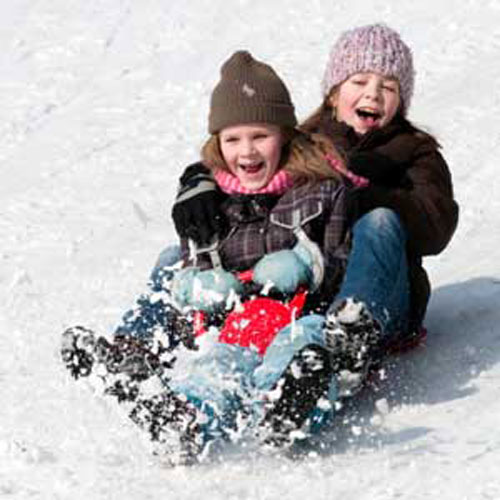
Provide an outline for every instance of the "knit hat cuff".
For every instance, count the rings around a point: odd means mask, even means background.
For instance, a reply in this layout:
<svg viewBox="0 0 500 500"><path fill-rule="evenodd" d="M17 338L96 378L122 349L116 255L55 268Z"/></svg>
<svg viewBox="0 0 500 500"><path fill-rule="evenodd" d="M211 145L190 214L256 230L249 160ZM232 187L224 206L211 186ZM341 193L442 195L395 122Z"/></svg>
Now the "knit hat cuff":
<svg viewBox="0 0 500 500"><path fill-rule="evenodd" d="M289 104L274 104L271 107L267 101L262 103L256 103L248 106L236 105L229 103L225 106L224 113L210 113L209 120L209 133L214 134L227 127L240 124L261 123L279 124L280 126L293 128L298 124L293 109Z"/></svg>

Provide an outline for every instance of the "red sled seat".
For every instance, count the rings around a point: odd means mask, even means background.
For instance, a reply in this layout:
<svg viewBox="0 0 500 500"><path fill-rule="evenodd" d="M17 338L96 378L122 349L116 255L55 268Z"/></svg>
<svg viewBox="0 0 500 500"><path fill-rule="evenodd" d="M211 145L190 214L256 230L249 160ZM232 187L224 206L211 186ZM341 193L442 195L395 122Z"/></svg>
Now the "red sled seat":
<svg viewBox="0 0 500 500"><path fill-rule="evenodd" d="M220 329L219 342L238 345L244 347L256 349L260 355L264 355L268 347L272 342L279 331L300 317L305 306L308 290L301 287L289 301L284 301L264 296L259 296L250 299L238 305L226 316ZM384 346L384 351L388 354L393 355L406 352L424 344L428 333L424 327L420 327L414 332L403 335L398 335ZM194 316L194 330L195 336L199 336L207 332L207 318L205 312L197 311ZM246 271L237 275L241 282L252 282L252 271Z"/></svg>

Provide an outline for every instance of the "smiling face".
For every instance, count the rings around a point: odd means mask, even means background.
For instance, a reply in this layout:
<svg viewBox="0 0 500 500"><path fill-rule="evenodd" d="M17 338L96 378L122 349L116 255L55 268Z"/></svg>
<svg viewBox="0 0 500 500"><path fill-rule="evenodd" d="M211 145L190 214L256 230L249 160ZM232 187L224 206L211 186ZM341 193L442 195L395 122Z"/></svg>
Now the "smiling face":
<svg viewBox="0 0 500 500"><path fill-rule="evenodd" d="M238 125L224 128L219 134L220 149L224 160L231 173L238 178L242 186L251 190L257 190L266 186L270 181L278 169L283 145L283 135L280 128L274 125L254 123L250 124Z"/></svg>
<svg viewBox="0 0 500 500"><path fill-rule="evenodd" d="M343 82L331 96L329 100L331 105L336 109L337 120L347 123L359 134L364 134L374 129L383 127L389 123L397 113L401 102L399 84L396 79L388 78L376 73L370 72L366 73L356 73Z"/></svg>

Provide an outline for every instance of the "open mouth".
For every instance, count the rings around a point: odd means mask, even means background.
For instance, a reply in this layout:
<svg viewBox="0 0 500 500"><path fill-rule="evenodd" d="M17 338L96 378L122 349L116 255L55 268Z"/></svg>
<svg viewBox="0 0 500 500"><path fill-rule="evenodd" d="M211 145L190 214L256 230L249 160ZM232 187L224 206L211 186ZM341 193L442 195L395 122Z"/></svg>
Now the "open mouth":
<svg viewBox="0 0 500 500"><path fill-rule="evenodd" d="M239 168L240 168L249 174L254 174L260 171L264 166L264 161L256 163L248 164L242 165L244 164L239 164Z"/></svg>
<svg viewBox="0 0 500 500"><path fill-rule="evenodd" d="M356 110L356 114L365 124L369 126L373 126L377 125L380 121L382 117L381 113L375 110L368 108L360 108Z"/></svg>

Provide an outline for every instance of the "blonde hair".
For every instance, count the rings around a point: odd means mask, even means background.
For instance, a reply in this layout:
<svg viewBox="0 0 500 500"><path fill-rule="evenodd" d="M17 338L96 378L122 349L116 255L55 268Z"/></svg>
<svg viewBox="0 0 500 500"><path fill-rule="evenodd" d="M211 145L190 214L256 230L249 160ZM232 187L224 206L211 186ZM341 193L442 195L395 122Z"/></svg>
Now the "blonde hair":
<svg viewBox="0 0 500 500"><path fill-rule="evenodd" d="M343 159L339 153L334 147L330 139L321 134L310 134L298 129L283 128L284 143L281 154L280 167L289 173L296 184L307 183L313 183L328 179L339 179L340 175L332 167L326 158L328 155L343 163ZM218 134L213 134L205 143L201 150L202 161L207 167L214 171L219 169L229 171L221 152Z"/></svg>

